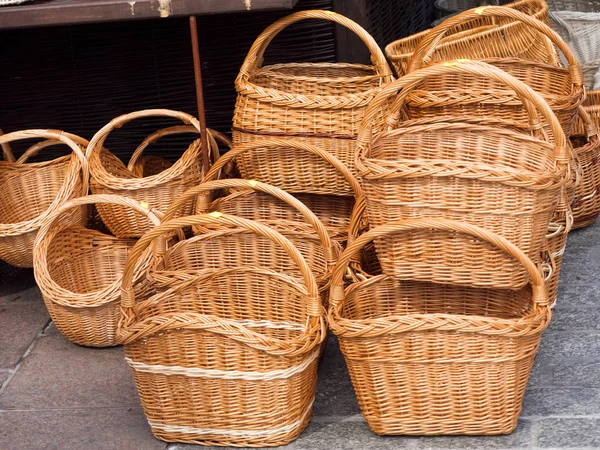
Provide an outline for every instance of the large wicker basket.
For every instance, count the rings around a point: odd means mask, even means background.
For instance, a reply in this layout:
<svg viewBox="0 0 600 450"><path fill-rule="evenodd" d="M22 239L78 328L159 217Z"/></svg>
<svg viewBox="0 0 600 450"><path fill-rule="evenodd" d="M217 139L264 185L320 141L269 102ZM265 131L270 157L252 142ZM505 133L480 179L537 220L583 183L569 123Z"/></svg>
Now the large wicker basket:
<svg viewBox="0 0 600 450"><path fill-rule="evenodd" d="M359 137L356 166L359 172L367 204L367 215L370 226L378 226L394 221L417 217L433 217L464 221L483 227L503 236L519 247L536 263L540 263L549 224L557 204L570 159L565 136L557 119L541 97L519 80L486 63L474 61L435 65L412 73L385 87L369 107ZM502 83L530 105L531 123L539 122L535 107L550 126L555 139L555 144L505 128L467 123L437 123L407 126L382 132L374 136L369 126L370 118L399 91L395 105L400 109L414 86L440 74L446 77L466 75ZM412 273L415 279L493 287L520 288L528 282L528 275L521 265L491 246L460 234L419 229L403 234L395 234L376 239L375 244L383 270L387 275Z"/></svg>
<svg viewBox="0 0 600 450"><path fill-rule="evenodd" d="M287 444L298 436L310 421L316 386L318 357L321 343L326 335L325 319L315 279L302 255L285 237L262 224L232 216L213 214L179 218L164 223L142 237L131 252L124 272L122 303L123 317L119 331L147 419L155 436L163 441L194 443L207 445L274 446ZM141 302L137 302L133 287L133 272L139 258L152 241L167 232L188 226L212 227L221 223L227 227L244 228L281 246L297 266L298 278L257 266L216 269L207 267L188 280ZM219 243L220 235L217 231L214 238ZM224 250L218 247L216 257Z"/></svg>
<svg viewBox="0 0 600 450"><path fill-rule="evenodd" d="M0 258L16 267L33 267L32 255L35 236L42 222L64 202L74 197L85 195L88 189L88 172L87 163L81 146L88 142L74 135L52 130L27 130L15 132L0 136L0 144L6 144L13 141L40 138L45 140L31 147L15 162L9 146L3 145L4 161L0 162L0 184L2 188L0 199ZM72 153L54 160L30 163L26 161L46 147L59 144L66 145ZM75 211L70 219L73 223L84 224L87 220L87 209L81 208Z"/></svg>
<svg viewBox="0 0 600 450"><path fill-rule="evenodd" d="M90 187L93 194L116 194L126 196L146 203L156 210L164 213L172 201L189 188L202 181L201 143L200 139L196 139L183 154L179 160L165 170L157 174L141 178L137 177L114 155L103 147L104 142L112 131L135 119L162 116L175 118L193 126L199 132L200 126L196 118L182 112L161 109L139 111L117 117L97 132L90 142L86 152L89 162L91 177ZM103 221L114 235L121 238L138 237L153 226L146 217L138 215L130 209L118 205L98 204L98 210ZM134 153L133 165L148 145L166 134L149 136ZM193 212L193 202L180 212L185 215Z"/></svg>
<svg viewBox="0 0 600 450"><path fill-rule="evenodd" d="M270 138L238 145L216 162L206 176L205 180L211 180L218 176L219 171L233 163L239 161L244 154L261 149L275 153L282 149L286 152L292 150L301 158L313 156L322 162L313 166L330 166L342 176L353 196L345 196L318 194L296 194L295 196L313 211L325 226L331 238L342 243L347 240L350 217L356 199L362 197L362 190L358 181L346 166L334 156L315 146L305 142L283 139ZM283 220L304 221L299 215L298 210L280 202L272 196L267 196L250 191L235 193L215 201L214 207L221 212L228 213L255 220L267 219L272 220ZM284 180L278 179L276 173L270 178L285 184Z"/></svg>
<svg viewBox="0 0 600 450"><path fill-rule="evenodd" d="M535 264L521 251L507 240L481 228L459 222L436 219L412 219L377 227L362 235L343 252L334 271L328 320L331 328L338 337L361 409L371 429L379 434L425 435L450 434L507 434L515 429L521 409L523 396L539 343L541 333L549 324L551 316L542 276ZM343 277L354 254L371 239L385 235L408 233L422 228L464 233L495 246L509 254L525 267L532 284L519 290L484 289L408 280L400 273L398 277L379 275L344 288Z"/></svg>
<svg viewBox="0 0 600 450"><path fill-rule="evenodd" d="M441 60L464 58L482 59L473 49L473 44L458 46L451 52L436 53L437 42L452 28L482 17L514 20L539 34L549 55L545 62L508 53L508 57L482 58L487 62L513 75L543 96L558 118L565 133L569 134L579 105L584 99L583 76L577 60L565 42L550 27L530 16L511 8L490 6L468 11L449 19L435 28L423 38L411 59L408 72ZM458 116L470 115L496 118L521 124L527 123L529 116L527 110L514 93L507 91L504 83L493 83L480 77L471 75L458 76L454 74L426 80L412 93L407 102L408 117L412 119L425 117ZM514 35L500 43L493 40L485 33L478 33L482 46L491 47L514 44L519 49L522 45ZM568 67L561 67L557 61L558 56L550 42L560 50L568 62Z"/></svg>
<svg viewBox="0 0 600 450"><path fill-rule="evenodd" d="M302 11L286 17L269 26L254 42L236 80L238 96L233 119L233 137L234 145L278 136L312 144L332 154L352 171L357 131L364 110L382 84L392 81L391 72L384 55L372 37L360 26L341 15L328 11ZM373 66L339 63L301 63L279 64L261 67L264 53L268 45L280 31L292 24L305 19L328 20L348 28L358 35L370 50ZM347 182L337 171L317 157L306 153L299 154L295 149L279 149L276 153L270 149L258 149L242 155L237 162L243 178L260 180L279 187L291 193L311 193L341 195L352 195ZM374 127L380 127L384 124L380 120Z"/></svg>
<svg viewBox="0 0 600 450"><path fill-rule="evenodd" d="M517 57L542 61L547 61L549 52L537 33L520 23L513 20L500 18L496 19L481 16L476 19L456 26L449 30L436 48L436 58L444 60L457 58L456 54L467 49L472 58L495 57ZM400 76L408 72L411 57L421 42L433 29L429 29L388 44L385 49L386 54L396 72ZM544 0L520 0L503 6L525 13L548 24L548 7ZM505 36L511 36L512 41L506 42ZM489 43L495 41L495 46ZM506 45L499 46L500 42Z"/></svg>
<svg viewBox="0 0 600 450"><path fill-rule="evenodd" d="M90 229L65 223L65 219L72 209L87 205L109 204L125 207L145 216L156 226L160 223L156 215L138 202L128 198L114 195L92 195L67 201L46 220L39 231L34 248L34 274L53 322L68 339L77 344L94 347L117 346L116 335L117 324L120 317L120 292L122 273L128 253L135 243L135 239L121 239ZM148 296L149 291L144 276L152 260L152 253L148 252L136 262L134 282L139 295Z"/></svg>

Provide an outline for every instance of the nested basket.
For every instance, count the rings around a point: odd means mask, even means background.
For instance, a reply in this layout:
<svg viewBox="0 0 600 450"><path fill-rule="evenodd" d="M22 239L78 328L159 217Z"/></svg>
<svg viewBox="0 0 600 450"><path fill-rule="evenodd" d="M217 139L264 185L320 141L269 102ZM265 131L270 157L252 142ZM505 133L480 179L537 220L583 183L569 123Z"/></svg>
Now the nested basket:
<svg viewBox="0 0 600 450"><path fill-rule="evenodd" d="M556 117L541 97L525 84L497 68L482 62L473 61L438 64L412 73L385 87L367 110L359 138L356 164L366 200L366 209L369 226L377 226L399 220L420 217L440 218L464 221L487 229L503 236L521 249L536 263L540 263L550 221L557 205L570 160L565 136ZM528 108L531 123L539 123L538 112L551 127L555 143L503 127L465 123L443 122L401 127L373 135L369 125L371 116L393 96L397 96L394 105L400 109L414 87L429 78L465 74L500 83L512 90ZM383 272L389 275L411 273L414 279L488 287L521 288L528 282L528 273L522 266L494 247L462 234L436 230L419 229L402 234L385 235L374 240Z"/></svg>
<svg viewBox="0 0 600 450"><path fill-rule="evenodd" d="M77 225L65 223L65 219L72 210L81 206L105 204L122 206L145 216L156 226L160 223L154 212L132 199L114 195L91 195L70 200L64 203L44 222L38 234L34 249L34 274L50 316L63 335L76 344L94 347L104 347L117 345L116 334L117 324L120 317L120 291L122 274L128 254L135 243L134 239L119 238ZM149 296L150 289L145 280L145 273L153 259L150 251L136 261L133 280L139 296Z"/></svg>
<svg viewBox="0 0 600 450"><path fill-rule="evenodd" d="M32 253L35 236L43 221L67 200L86 194L88 189L88 166L81 147L86 141L74 135L54 130L26 130L11 133L0 136L0 144L7 144L12 141L40 138L45 140L32 146L16 161L8 145L3 145L4 161L0 162L0 184L2 188L0 199L0 258L13 266L22 267L33 267ZM44 148L59 144L67 146L72 153L49 161L37 162L26 162ZM83 225L87 220L87 208L76 209L68 220Z"/></svg>
<svg viewBox="0 0 600 450"><path fill-rule="evenodd" d="M462 57L480 58L487 57L517 57L543 62L554 56L554 52L541 37L538 33L519 22L506 18L492 18L481 15L474 20L460 23L452 27L440 41L435 50L435 60L450 60ZM421 42L433 29L429 29L388 44L385 49L385 53L397 74L401 76L408 72L411 57ZM520 0L503 6L525 13L548 24L548 7L544 0Z"/></svg>
<svg viewBox="0 0 600 450"><path fill-rule="evenodd" d="M162 264L157 264L150 272L149 277L156 285L169 286L189 277L199 270L207 268L217 269L244 266L262 267L296 276L300 275L295 264L281 247L266 237L255 235L244 227L231 229L228 222L216 221L213 230L207 226L194 228L195 237L175 244L167 253ZM216 213L211 202L211 194L225 190L234 189L259 193L276 200L295 213L293 217L281 219L276 214L270 215L265 210L259 221L276 230L291 241L304 258L316 279L322 296L323 304L327 303L329 285L331 273L341 249L340 245L329 237L327 230L314 213L293 196L273 186L252 180L232 179L209 181L210 173L205 182L187 191L174 202L165 215L165 220L175 217L179 208L192 198L197 198L198 212L222 214L220 210ZM231 207L229 213L235 213L236 207ZM212 169L217 174L218 168L215 164ZM220 232L219 238L214 234ZM270 207L276 202L272 200Z"/></svg>
<svg viewBox="0 0 600 450"><path fill-rule="evenodd" d="M123 278L122 303L123 318L119 331L147 419L155 436L164 441L211 445L262 446L284 445L296 438L310 421L315 392L320 345L326 334L325 318L314 276L300 253L289 240L265 225L233 216L212 214L172 219L144 235L129 254ZM165 233L187 226L241 228L268 239L285 250L300 276L294 277L262 267L205 268L186 281L141 302L137 301L132 282L136 263L151 242ZM213 257L221 258L221 250L217 244ZM213 236L219 242L219 231Z"/></svg>
<svg viewBox="0 0 600 450"><path fill-rule="evenodd" d="M202 181L201 140L197 139L188 147L179 160L162 172L146 177L135 177L139 172L134 167L145 148L153 142L166 134L150 135L135 152L129 169L114 154L103 148L104 141L112 131L135 119L162 116L175 118L193 126L199 132L201 127L196 119L187 113L163 109L156 109L134 112L117 117L97 132L90 142L86 152L89 162L91 177L90 187L93 194L116 194L125 196L148 203L151 208L164 213L171 202L189 188ZM114 235L121 238L138 237L153 226L148 218L139 215L130 209L119 205L102 204L97 207L103 221ZM191 201L180 213L184 215L192 213L194 205Z"/></svg>
<svg viewBox="0 0 600 450"><path fill-rule="evenodd" d="M542 275L536 266L522 251L505 239L482 228L459 222L440 219L411 219L377 227L362 235L345 250L338 261L332 280L331 303L328 316L330 327L338 337L361 409L371 429L379 434L422 435L455 434L479 435L488 434L508 434L515 429L521 409L523 396L543 330L548 326L551 316ZM518 290L504 290L496 288L470 288L427 281L412 281L410 273L400 273L395 277L380 275L344 287L343 277L354 254L370 240L384 235L410 233L414 230L434 228L454 233L460 232L497 247L518 261L529 274L531 285Z"/></svg>
<svg viewBox="0 0 600 450"><path fill-rule="evenodd" d="M427 34L416 49L410 61L408 73L445 58L436 53L436 47L441 38L454 27L482 17L508 19L518 22L541 36L546 47L551 54L545 62L524 57L488 57L483 60L511 74L529 86L543 97L556 115L562 126L565 134L569 134L579 106L584 97L583 80L581 69L575 57L565 42L550 27L530 16L511 8L490 6L464 12L447 20ZM472 74L452 75L426 79L409 97L406 103L408 117L412 119L427 117L458 116L470 115L481 117L493 117L517 123L527 123L528 113L514 93L507 90L503 83L495 83ZM463 58L481 58L469 46L455 51L450 59ZM479 34L483 44L492 47L512 42L515 38L511 35L499 42L491 40L483 35ZM554 50L554 45L560 50L568 62L568 67L561 67L557 60L558 56Z"/></svg>
<svg viewBox="0 0 600 450"><path fill-rule="evenodd" d="M600 213L600 143L597 132L597 128L592 121L590 116L584 107L580 107L579 116L574 127L574 134L571 138L572 143L579 160L581 172L581 182L576 189L575 197L571 205L573 214L573 228L581 228L592 224L597 218Z"/></svg>
<svg viewBox="0 0 600 450"><path fill-rule="evenodd" d="M314 10L298 12L279 20L267 28L254 42L240 70L235 84L238 95L233 118L233 145L275 137L281 137L311 144L333 155L353 172L353 159L359 123L368 104L380 87L393 79L385 57L373 38L359 25L339 14L329 11ZM304 19L317 19L330 21L346 27L359 36L371 53L372 65L337 63L288 63L261 67L265 50L278 33L290 25ZM299 154L294 148L271 149L255 149L241 156L237 162L242 178L259 180L279 187L291 193L312 193L336 195L353 195L347 182L341 174L316 156L306 153ZM375 129L381 128L383 124L380 116L374 125Z"/></svg>
<svg viewBox="0 0 600 450"><path fill-rule="evenodd" d="M213 166L206 176L207 181L214 179L222 169L240 160L246 154L259 149L275 152L282 148L295 151L298 156L309 155L321 160L321 165L328 165L337 171L344 179L353 196L326 195L322 194L295 194L295 197L305 204L319 219L325 226L331 238L343 244L347 240L350 217L356 199L362 196L362 190L358 181L344 164L332 155L317 147L308 143L286 139L269 138L262 141L256 141L239 145L224 155ZM265 195L253 190L245 190L231 193L225 197L216 199L213 204L213 209L255 220L281 220L304 221L298 210L270 195Z"/></svg>

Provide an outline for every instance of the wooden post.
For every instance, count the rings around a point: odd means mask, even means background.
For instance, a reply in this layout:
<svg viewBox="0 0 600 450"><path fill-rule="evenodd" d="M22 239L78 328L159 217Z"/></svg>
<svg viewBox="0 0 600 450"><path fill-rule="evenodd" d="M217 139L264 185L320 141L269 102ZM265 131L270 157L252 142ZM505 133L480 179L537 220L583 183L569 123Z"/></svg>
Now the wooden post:
<svg viewBox="0 0 600 450"><path fill-rule="evenodd" d="M195 81L196 97L197 101L198 117L200 125L202 150L202 161L204 173L208 171L210 163L209 160L209 152L207 135L206 130L206 121L202 82L201 65L199 50L196 16L190 16L189 20L192 46L194 69Z"/></svg>

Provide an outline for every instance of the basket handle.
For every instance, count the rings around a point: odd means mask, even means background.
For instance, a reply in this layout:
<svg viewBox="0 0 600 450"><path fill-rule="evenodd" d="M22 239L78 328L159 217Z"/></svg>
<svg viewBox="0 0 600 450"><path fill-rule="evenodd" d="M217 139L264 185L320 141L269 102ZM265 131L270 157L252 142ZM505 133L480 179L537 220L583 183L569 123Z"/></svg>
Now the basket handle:
<svg viewBox="0 0 600 450"><path fill-rule="evenodd" d="M144 234L133 247L126 261L122 282L122 297L121 304L126 324L134 318L135 295L133 287L133 278L137 261L152 242L170 232L176 231L184 227L199 225L204 226L224 225L244 229L267 238L284 249L298 267L304 281L308 294L307 314L311 317L322 318L324 314L317 284L314 276L303 256L293 244L285 237L273 229L258 222L218 212L207 214L183 217L169 220ZM161 245L156 245L158 255L164 255L166 248ZM157 244L164 240L158 239Z"/></svg>
<svg viewBox="0 0 600 450"><path fill-rule="evenodd" d="M6 143L5 143L1 145L3 156L4 161L11 162L15 162L15 160L10 144ZM2 129L0 129L0 136L4 135L4 133Z"/></svg>
<svg viewBox="0 0 600 450"><path fill-rule="evenodd" d="M198 130L194 126L186 125L179 125L162 129L154 132L145 138L143 142L139 145L132 155L128 163L127 168L129 171L133 172L136 164L143 153L148 146L156 142L163 137L177 134L192 133L198 133ZM207 128L207 135L211 141L209 143L213 156L213 160L217 160L219 157L219 150L214 136L212 135L218 133L213 130ZM229 140L219 132L218 137L222 143L224 138L226 139L225 144Z"/></svg>
<svg viewBox="0 0 600 450"><path fill-rule="evenodd" d="M595 126L594 122L593 122L591 117L587 111L583 106L579 105L578 109L578 113L580 117L588 140L593 137L598 135L598 131Z"/></svg>
<svg viewBox="0 0 600 450"><path fill-rule="evenodd" d="M436 46L448 31L452 28L482 17L503 17L513 19L531 27L536 30L541 34L549 38L552 43L563 53L569 65L569 70L573 85L578 89L583 86L583 75L580 67L574 55L568 46L556 32L547 25L533 17L511 8L499 6L484 6L466 11L450 18L431 30L422 40L415 51L409 63L408 72L411 72L421 67L424 61L430 58Z"/></svg>
<svg viewBox="0 0 600 450"><path fill-rule="evenodd" d="M316 10L306 10L297 12L280 19L269 26L260 34L251 47L241 67L238 79L243 78L248 78L257 70L262 66L265 51L268 46L275 37L284 29L290 25L303 20L310 19L316 19L325 20L339 24L352 31L359 37L369 50L371 56L371 60L378 74L383 77L392 77L392 72L382 51L372 36L363 28L353 21L342 15L332 11Z"/></svg>
<svg viewBox="0 0 600 450"><path fill-rule="evenodd" d="M212 191L223 189L238 188L246 190L248 189L268 194L284 202L300 212L315 231L319 238L323 247L325 259L328 267L333 267L338 256L330 237L325 227L313 212L300 201L288 193L274 186L253 180L234 179L205 181L199 185L191 188L174 200L167 211L164 216L165 221L169 220L176 215L176 213L188 200L199 195L196 210L198 214L208 214L210 211L210 198L208 194Z"/></svg>
<svg viewBox="0 0 600 450"><path fill-rule="evenodd" d="M118 195L108 194L97 194L71 199L63 203L50 215L44 220L36 236L33 251L34 259L35 275L37 280L43 279L48 282L54 285L53 288L58 294L65 289L57 285L52 281L52 277L48 271L48 265L43 263L46 259L48 250L50 243L47 238L53 227L63 214L72 209L86 205L103 204L119 205L130 208L144 215L156 226L160 225L159 214L145 205L130 198ZM73 307L80 307L80 305L73 304L68 300L68 296L54 295L53 302L64 306ZM111 297L107 295L106 301L112 301ZM107 291L113 289L115 286L108 286ZM104 304L100 300L96 306Z"/></svg>
<svg viewBox="0 0 600 450"><path fill-rule="evenodd" d="M554 155L557 163L565 165L569 164L569 154L566 137L556 116L542 97L527 85L504 71L482 61L458 60L429 66L414 72L410 73L399 79L382 87L377 95L368 106L359 130L357 146L360 150L368 147L371 143L373 135L372 128L372 123L381 110L388 110L386 121L389 127L394 127L398 122L404 102L410 91L426 78L436 76L457 73L476 75L502 82L517 93L528 113L531 126L535 128L541 127L536 109L541 114L550 127L554 138ZM389 110L386 106L392 96L397 96Z"/></svg>
<svg viewBox="0 0 600 450"><path fill-rule="evenodd" d="M63 145L63 143L59 141L53 140L46 140L37 143L28 148L19 158L16 162L19 163L26 163L28 159L33 157L37 155L42 149L53 146L59 145ZM89 143L86 139L74 134L63 132L63 134L81 146L81 147L86 148Z"/></svg>
<svg viewBox="0 0 600 450"><path fill-rule="evenodd" d="M363 234L347 246L340 256L332 275L332 286L330 296L330 303L332 307L344 301L344 278L350 262L364 245L376 238L395 233L421 229L432 229L461 232L488 242L503 250L521 263L530 275L533 294L533 301L541 305L548 305L548 299L543 276L538 268L527 256L523 251L503 237L485 229L471 224L445 219L422 218L402 220L376 227Z"/></svg>

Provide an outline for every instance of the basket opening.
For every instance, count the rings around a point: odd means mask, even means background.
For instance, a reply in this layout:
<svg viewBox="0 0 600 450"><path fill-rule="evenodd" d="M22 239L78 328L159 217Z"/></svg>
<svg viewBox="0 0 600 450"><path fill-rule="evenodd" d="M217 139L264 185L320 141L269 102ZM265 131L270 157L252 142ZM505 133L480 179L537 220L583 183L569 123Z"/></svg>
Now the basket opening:
<svg viewBox="0 0 600 450"><path fill-rule="evenodd" d="M381 275L366 281L356 283L347 289L342 314L347 320L360 320L417 314L444 314L489 317L504 319L515 319L527 315L532 309L532 294L529 286L520 290L509 290L465 287L461 286L403 280Z"/></svg>

